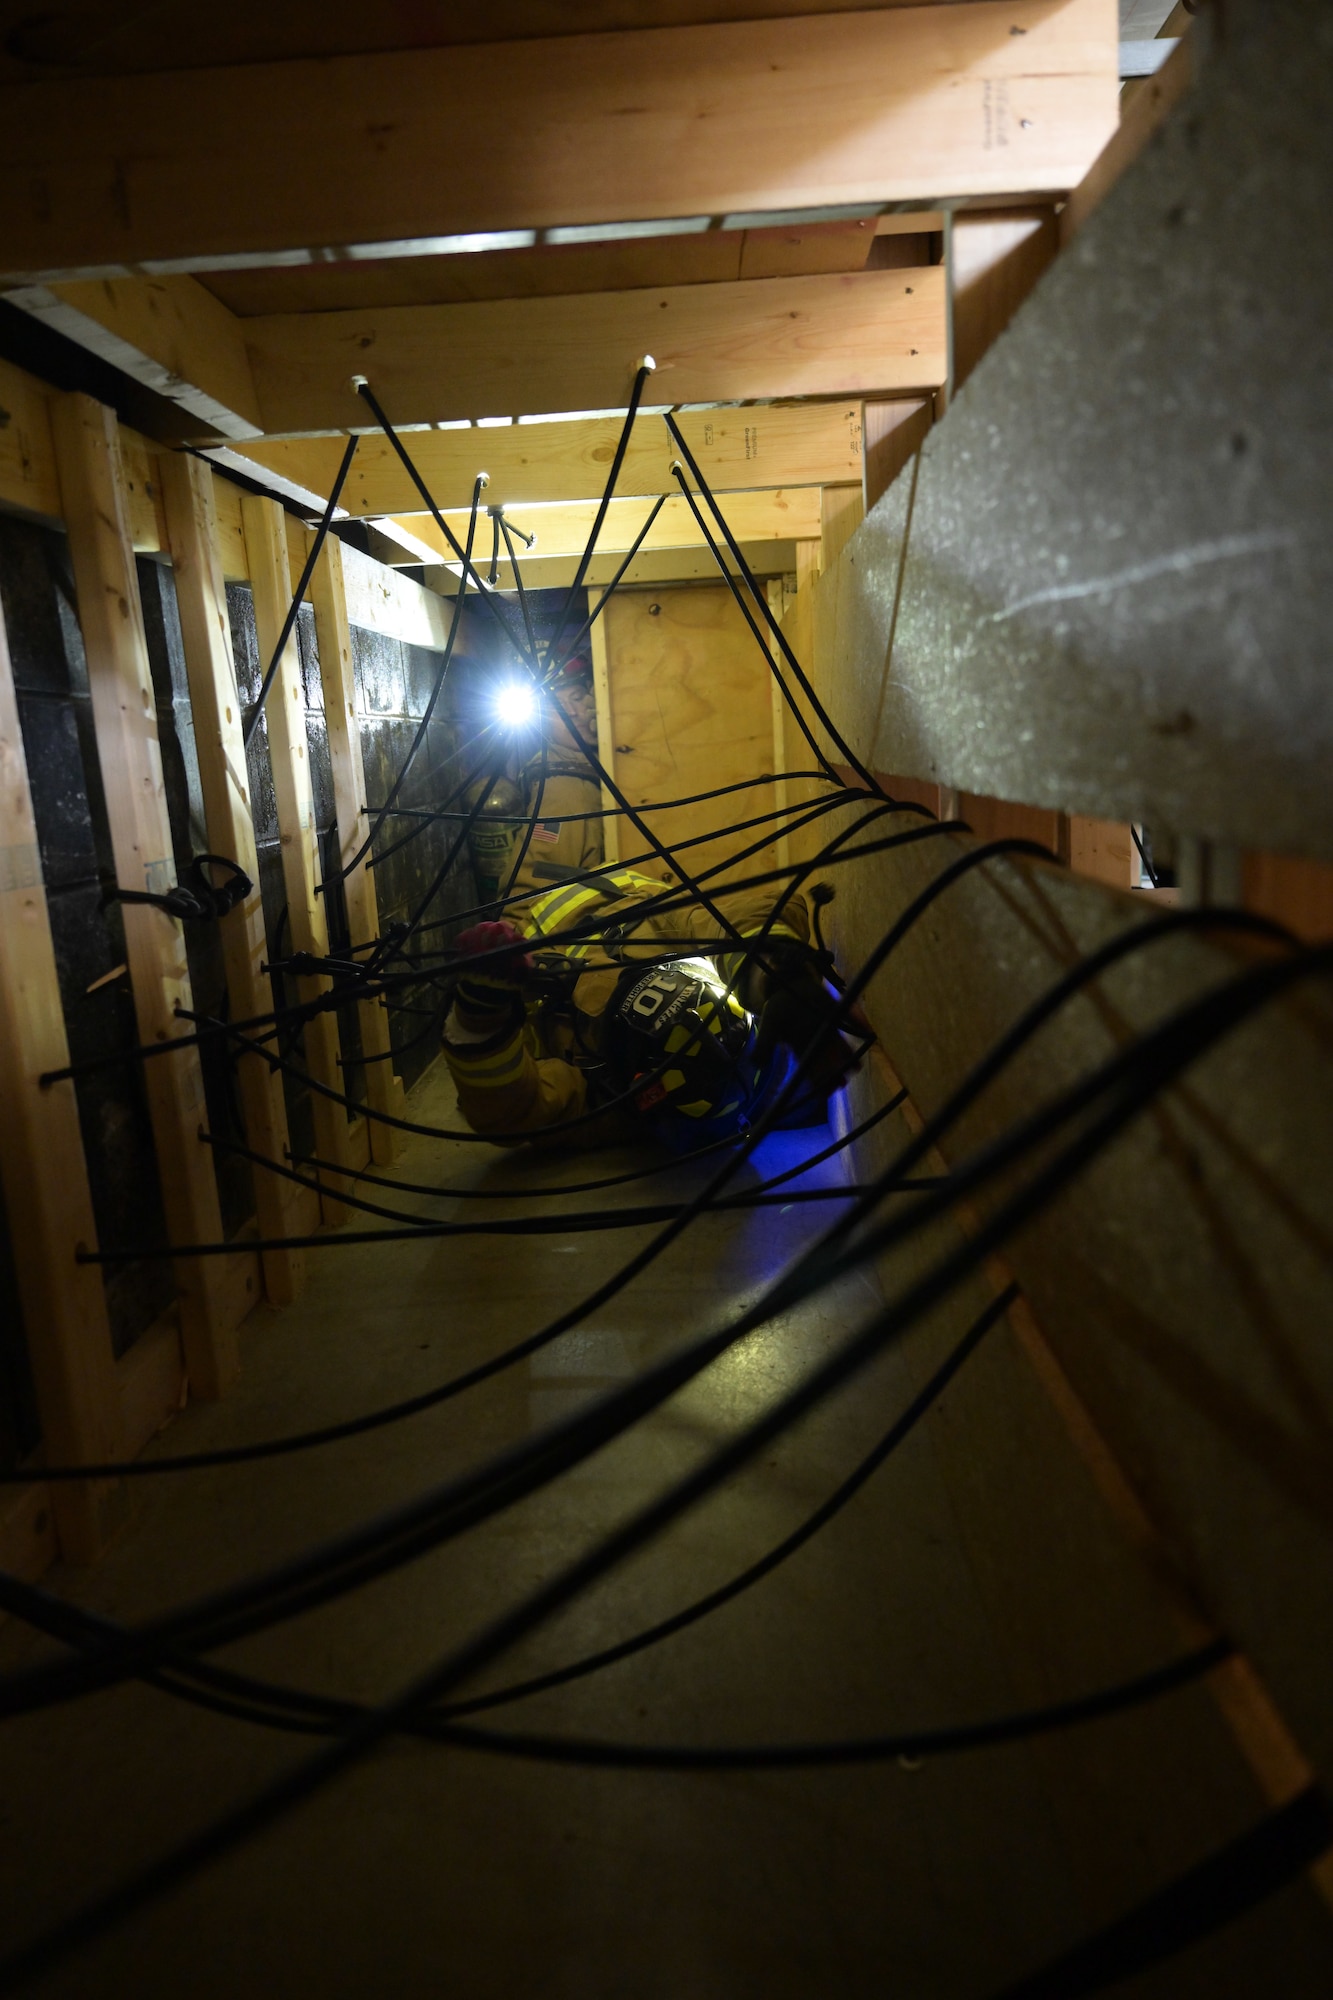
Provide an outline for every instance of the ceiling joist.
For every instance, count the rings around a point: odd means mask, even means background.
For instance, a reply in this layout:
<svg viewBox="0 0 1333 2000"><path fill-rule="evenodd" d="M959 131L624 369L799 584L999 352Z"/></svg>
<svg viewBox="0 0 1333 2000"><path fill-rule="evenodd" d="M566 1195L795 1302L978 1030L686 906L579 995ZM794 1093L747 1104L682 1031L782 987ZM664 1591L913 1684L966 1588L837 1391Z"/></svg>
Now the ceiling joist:
<svg viewBox="0 0 1333 2000"><path fill-rule="evenodd" d="M489 473L486 503L513 506L594 499L602 493L622 427L619 417L413 433L404 441L434 500L443 510L467 508L478 472ZM861 404L850 402L684 412L676 419L709 485L722 493L760 487L785 489L860 481L862 472ZM345 447L341 436L318 439L263 440L230 455L229 462L257 477L282 479L289 494L328 496ZM388 442L376 433L362 437L340 499L347 513L361 518L418 511L421 498ZM616 488L623 497L675 492L670 468L677 451L661 418L644 414L633 429Z"/></svg>
<svg viewBox="0 0 1333 2000"><path fill-rule="evenodd" d="M1072 189L1115 128L1117 109L1117 28L1112 0L965 0L961 3L677 27L124 77L112 93L94 78L17 83L0 87L0 164L10 195L0 227L0 275L34 284L90 275L160 275L356 252L456 247L458 238L638 222L781 221L785 213Z"/></svg>
<svg viewBox="0 0 1333 2000"><path fill-rule="evenodd" d="M625 406L638 359L650 353L658 363L649 394L656 403L689 404L921 391L941 384L946 376L945 272L932 267L574 296L360 312L287 315L244 323L263 428L271 436L364 427L367 409L350 384L354 375L366 375L393 422L408 423L614 409Z"/></svg>
<svg viewBox="0 0 1333 2000"><path fill-rule="evenodd" d="M819 489L807 488L789 492L777 490L734 493L725 506L728 525L738 542L816 540L821 534L821 497ZM536 536L531 555L537 560L581 555L593 528L598 505L595 501L513 509L510 526ZM704 546L704 539L685 499L679 495L667 499L642 544L644 551ZM653 503L644 497L612 501L598 536L597 549L601 555L628 552L643 528ZM435 553L435 560L452 564L457 559L430 514L397 516L395 524ZM491 523L482 515L474 547L474 565L483 571L490 560ZM444 520L461 545L467 537L468 514L460 510L444 514ZM517 543L521 570L526 574L522 543ZM499 552L506 553L502 537Z"/></svg>
<svg viewBox="0 0 1333 2000"><path fill-rule="evenodd" d="M622 587L718 582L719 567L708 548L701 545L652 551L638 555L621 574L623 554L595 555L583 573L583 584L591 593L603 590L619 576ZM568 589L579 572L581 556L524 558L520 554L520 569L525 590ZM798 561L796 541L766 540L740 545L748 567L753 575L764 577L794 572ZM457 594L459 566L427 568L426 584L446 595ZM499 573L499 588L504 592L514 588L511 566L502 561ZM739 568L729 554L724 557L729 574L740 575Z"/></svg>
<svg viewBox="0 0 1333 2000"><path fill-rule="evenodd" d="M241 322L194 278L112 279L12 288L2 293L7 302L107 361L127 375L170 400L207 430L238 441L263 435Z"/></svg>

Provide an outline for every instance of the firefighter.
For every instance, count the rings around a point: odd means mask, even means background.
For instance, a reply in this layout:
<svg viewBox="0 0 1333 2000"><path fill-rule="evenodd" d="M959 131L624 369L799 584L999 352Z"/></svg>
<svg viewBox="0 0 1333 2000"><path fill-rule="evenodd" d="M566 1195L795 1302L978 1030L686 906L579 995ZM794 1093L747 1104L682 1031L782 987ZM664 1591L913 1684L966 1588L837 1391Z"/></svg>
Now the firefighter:
<svg viewBox="0 0 1333 2000"><path fill-rule="evenodd" d="M570 1138L598 1145L646 1132L679 1152L742 1132L774 1101L801 1056L816 1050L809 1074L777 1122L785 1127L823 1123L830 1098L857 1060L835 1026L835 1006L811 949L808 898L766 890L718 895L732 932L705 909L631 869L614 869L591 880L554 888L523 906L519 920L478 923L456 940L455 949L479 962L459 975L442 1039L464 1119L479 1134L536 1136L580 1120Z"/></svg>

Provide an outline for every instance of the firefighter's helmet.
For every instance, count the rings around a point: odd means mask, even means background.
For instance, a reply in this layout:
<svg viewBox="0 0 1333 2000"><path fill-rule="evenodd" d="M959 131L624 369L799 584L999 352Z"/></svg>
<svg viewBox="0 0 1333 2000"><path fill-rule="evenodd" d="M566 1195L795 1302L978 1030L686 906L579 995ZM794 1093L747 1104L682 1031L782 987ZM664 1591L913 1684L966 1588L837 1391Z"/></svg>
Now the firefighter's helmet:
<svg viewBox="0 0 1333 2000"><path fill-rule="evenodd" d="M755 1022L710 960L693 956L633 971L622 979L607 1012L606 1057L615 1094L629 1093L630 1102L659 1137L674 1147L691 1147L744 1130L762 1093L761 1065L756 1055Z"/></svg>

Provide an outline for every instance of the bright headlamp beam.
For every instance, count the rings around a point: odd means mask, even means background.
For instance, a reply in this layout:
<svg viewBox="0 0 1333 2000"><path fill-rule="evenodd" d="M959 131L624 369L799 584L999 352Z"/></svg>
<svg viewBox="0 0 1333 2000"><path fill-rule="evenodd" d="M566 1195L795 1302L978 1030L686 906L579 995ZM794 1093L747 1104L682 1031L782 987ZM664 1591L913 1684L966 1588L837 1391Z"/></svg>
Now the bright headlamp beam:
<svg viewBox="0 0 1333 2000"><path fill-rule="evenodd" d="M527 683L515 680L503 684L494 698L494 707L497 720L507 728L518 729L529 725L536 721L538 704L535 690Z"/></svg>

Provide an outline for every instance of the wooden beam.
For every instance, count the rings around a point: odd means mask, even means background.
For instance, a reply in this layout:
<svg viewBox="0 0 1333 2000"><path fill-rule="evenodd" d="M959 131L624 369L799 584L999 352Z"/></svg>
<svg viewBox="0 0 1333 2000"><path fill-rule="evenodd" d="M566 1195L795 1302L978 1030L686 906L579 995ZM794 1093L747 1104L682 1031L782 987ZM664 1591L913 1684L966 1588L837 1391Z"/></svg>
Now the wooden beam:
<svg viewBox="0 0 1333 2000"><path fill-rule="evenodd" d="M442 510L468 507L477 472L488 472L487 503L511 506L600 498L622 426L617 416L416 433L404 440L429 490ZM708 483L718 492L840 483L861 478L861 411L857 401L685 412L676 419ZM362 436L340 502L354 516L400 515L420 508L420 497L387 440L377 432ZM343 451L343 437L266 440L247 445L233 457L261 479L266 470L317 496L328 497ZM677 451L661 418L643 416L634 426L616 490L624 496L676 491L670 468Z"/></svg>
<svg viewBox="0 0 1333 2000"><path fill-rule="evenodd" d="M232 257L501 231L706 216L781 220L781 212L995 193L1063 192L1076 185L1116 124L1118 28L1113 0L966 0L961 4L548 38L507 44L241 65L194 75L58 80L10 85L0 91L0 166L13 193L0 232L0 271L39 281L141 267L203 269ZM504 145L496 145L497 108L503 107Z"/></svg>
<svg viewBox="0 0 1333 2000"><path fill-rule="evenodd" d="M523 41L551 32L552 0L496 0L486 8L438 8L422 13L367 8L362 0L323 0L318 10L276 10L264 0L236 0L225 9L194 10L174 9L154 15L152 37L134 33L138 17L126 17L121 0L82 0L76 21L54 12L26 16L0 49L0 82L22 81L48 74L50 65L77 56L82 74L115 77L164 69L215 69L224 65L418 48L425 50L471 44ZM651 17L659 25L842 12L847 0L652 0ZM560 32L585 34L641 27L646 11L642 0L566 0L559 10ZM919 0L887 0L887 4L917 4Z"/></svg>
<svg viewBox="0 0 1333 2000"><path fill-rule="evenodd" d="M70 393L53 402L53 431L88 669L93 717L117 879L127 889L166 889L175 878L153 690L129 527L117 428L112 411L83 395ZM168 1231L176 1242L217 1242L223 1231L212 1159L198 1134L206 1112L197 1050L190 1046L171 1058L143 1065ZM183 934L178 921L151 905L121 906L139 1038L145 1044L169 1041L182 1032L177 1010L193 1007ZM223 1307L216 1259L186 1260L176 1264L184 1348L192 1386L203 1399L221 1395L237 1371L235 1330Z"/></svg>
<svg viewBox="0 0 1333 2000"><path fill-rule="evenodd" d="M806 488L788 491L730 494L724 508L734 536L741 542L786 541L820 533L820 489ZM588 502L513 509L512 526L537 535L532 555L543 559L581 554L594 524L598 503ZM642 545L645 551L702 546L703 537L684 497L678 494L664 504ZM643 527L652 506L646 498L612 501L598 537L599 553L627 552ZM452 567L458 562L430 515L415 514L397 519L419 541L438 551L440 559ZM460 543L465 541L467 516L461 512L443 516ZM474 549L474 564L485 575L489 557L488 537L479 556ZM507 559L501 556L501 580L509 575ZM520 568L526 571L520 547Z"/></svg>
<svg viewBox="0 0 1333 2000"><path fill-rule="evenodd" d="M925 267L566 297L266 318L245 325L264 427L270 435L364 427L366 410L350 379L365 373L395 424L611 409L625 405L638 358L650 352L658 362L650 393L667 403L713 403L775 398L921 392L946 379L944 267Z"/></svg>
<svg viewBox="0 0 1333 2000"><path fill-rule="evenodd" d="M951 395L957 392L994 340L998 338L1059 251L1061 229L1052 205L993 211L970 211L954 215L949 233L949 278L952 343Z"/></svg>
<svg viewBox="0 0 1333 2000"><path fill-rule="evenodd" d="M43 1090L39 1077L70 1062L18 709L4 624L0 614L0 1103L0 1175L44 1447L51 1463L94 1463L118 1457L120 1444L113 1356L101 1268L76 1262L77 1247L96 1248L96 1233L73 1082L66 1081ZM49 1491L64 1553L72 1561L91 1561L125 1509L123 1487L58 1484Z"/></svg>
<svg viewBox="0 0 1333 2000"><path fill-rule="evenodd" d="M1193 85L1198 59L1188 37L1181 40L1160 71L1144 81L1124 110L1124 116L1069 197L1060 216L1061 243L1068 243L1163 123L1171 110Z"/></svg>
<svg viewBox="0 0 1333 2000"><path fill-rule="evenodd" d="M821 567L826 570L834 568L843 549L864 520L865 506L863 489L859 481L855 486L847 485L828 487L821 492L820 528L821 540Z"/></svg>
<svg viewBox="0 0 1333 2000"><path fill-rule="evenodd" d="M210 292L191 276L119 278L10 288L3 296L11 304L169 400L208 429L239 440L259 434L258 410L240 323Z"/></svg>
<svg viewBox="0 0 1333 2000"><path fill-rule="evenodd" d="M593 667L595 700L598 729L598 758L607 776L615 782L616 754L611 704L607 639L604 619L598 619L590 629L589 638ZM604 783L601 788L601 801L609 816L603 822L603 850L605 862L617 862L620 856L620 820L616 813L616 800ZM591 598L587 608L592 609Z"/></svg>
<svg viewBox="0 0 1333 2000"><path fill-rule="evenodd" d="M330 535L326 540L311 580L310 595L313 604L333 780L340 863L345 870L362 844L367 827L365 783L359 723L356 706L352 642L340 542ZM401 1117L404 1091L391 1066L388 1016L383 999L362 1001L359 1008L362 1052L369 1059L364 1070L367 1101L374 1112ZM379 923L374 877L364 860L343 878L343 890L351 939L358 945L379 938ZM382 1164L392 1163L396 1150L393 1128L368 1119L371 1158Z"/></svg>
<svg viewBox="0 0 1333 2000"><path fill-rule="evenodd" d="M340 552L349 624L439 652L445 647L452 609L434 589L428 589L355 548L343 545Z"/></svg>
<svg viewBox="0 0 1333 2000"><path fill-rule="evenodd" d="M863 418L864 461L863 490L865 511L869 512L924 440L934 417L933 398L866 403Z"/></svg>
<svg viewBox="0 0 1333 2000"><path fill-rule="evenodd" d="M329 951L324 903L316 891L321 876L310 773L304 697L295 627L284 648L264 712L276 802L292 949L323 957ZM293 595L285 516L274 500L246 494L242 506L260 660L271 658ZM304 1027L305 1058L311 1078L328 1089L343 1092L336 1016L320 1011ZM311 1097L316 1143L320 1156L349 1176L352 1170L348 1118L344 1106L315 1090ZM305 978L295 981L300 1000L312 1000L329 990L328 979ZM332 1194L320 1197L325 1222L340 1222L347 1212Z"/></svg>
<svg viewBox="0 0 1333 2000"><path fill-rule="evenodd" d="M197 457L166 453L161 468L171 555L189 685L209 850L235 861L255 885L245 903L220 921L229 1000L234 1020L253 1018L273 1007L272 985L262 969L267 951L239 696L226 602L212 473ZM282 1077L257 1055L242 1055L237 1066L248 1145L260 1154L283 1161L289 1141ZM289 1183L256 1168L254 1178L259 1233L269 1240L291 1233ZM303 1253L277 1249L263 1253L264 1290L271 1305L289 1303L302 1287Z"/></svg>
<svg viewBox="0 0 1333 2000"><path fill-rule="evenodd" d="M606 241L551 243L454 255L414 255L209 271L208 290L240 318L291 312L362 310L392 305L456 303L472 300L549 296L864 268L875 241L876 217L863 215L853 220L793 224L772 229L699 229L684 233L639 235Z"/></svg>
<svg viewBox="0 0 1333 2000"><path fill-rule="evenodd" d="M629 565L622 580L625 585L716 582L720 573L711 552L701 544L695 548L667 549L641 554ZM580 559L575 556L549 558L533 557L519 562L526 590L569 587L574 581ZM740 545L750 569L760 576L774 576L796 570L796 542L771 540ZM594 556L583 581L597 593L615 579L624 556L613 554ZM426 581L430 589L451 597L458 587L458 575L441 565L427 572ZM501 570L502 585L509 587L510 579L508 568ZM740 572L728 554L727 566L734 575Z"/></svg>
<svg viewBox="0 0 1333 2000"><path fill-rule="evenodd" d="M1068 863L1073 872L1125 889L1135 888L1139 880L1139 861L1129 824L1071 814L1067 821Z"/></svg>
<svg viewBox="0 0 1333 2000"><path fill-rule="evenodd" d="M1245 907L1279 919L1307 942L1318 942L1333 936L1333 865L1259 851L1244 852L1241 862L1243 900Z"/></svg>

